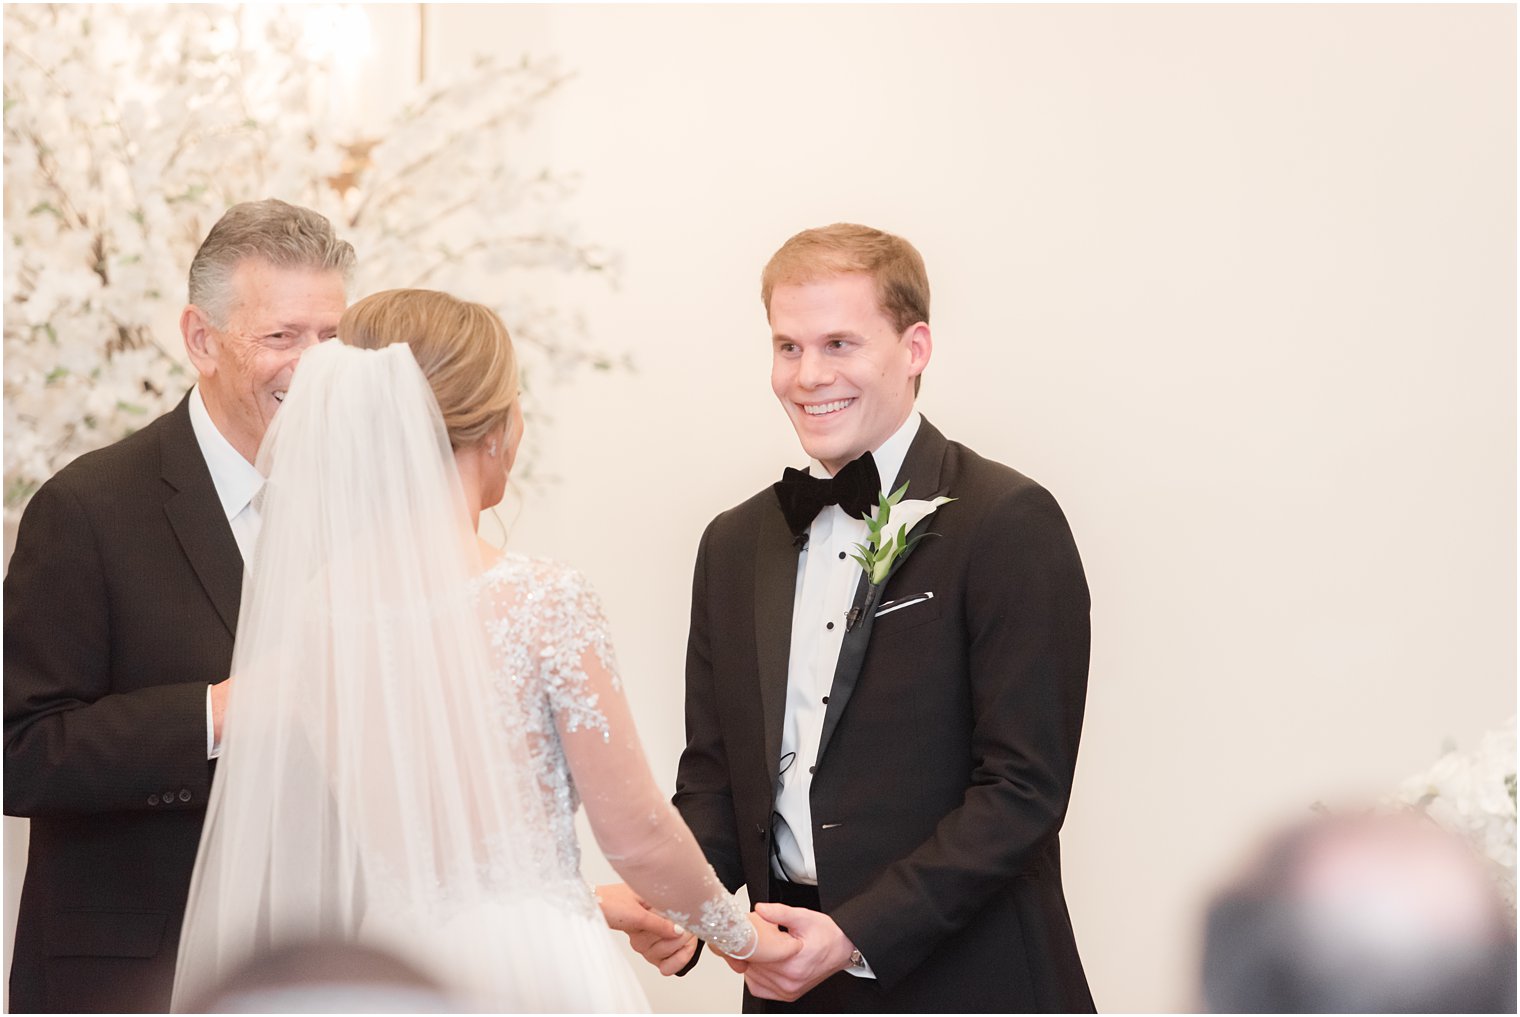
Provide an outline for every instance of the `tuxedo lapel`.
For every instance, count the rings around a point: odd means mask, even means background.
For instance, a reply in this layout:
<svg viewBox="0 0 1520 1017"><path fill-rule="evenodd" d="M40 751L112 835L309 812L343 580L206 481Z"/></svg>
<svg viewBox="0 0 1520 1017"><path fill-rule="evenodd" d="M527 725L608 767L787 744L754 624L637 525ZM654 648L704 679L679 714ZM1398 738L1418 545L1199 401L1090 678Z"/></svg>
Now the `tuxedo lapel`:
<svg viewBox="0 0 1520 1017"><path fill-rule="evenodd" d="M786 704L793 608L799 559L798 548L777 503L764 508L757 535L755 585L755 629L757 664L762 702L767 772L773 780L778 771Z"/></svg>
<svg viewBox="0 0 1520 1017"><path fill-rule="evenodd" d="M943 435L926 418L921 420L919 430L909 448L898 476L892 485L894 490L905 482L910 484L903 498L915 500L931 500L935 497L949 493L943 489L942 467L948 444Z"/></svg>
<svg viewBox="0 0 1520 1017"><path fill-rule="evenodd" d="M885 589L892 581L890 575L883 585L872 589L863 573L858 584L853 606L858 612L856 622L848 628L843 638L826 709L817 758L820 765L830 740L859 681L878 604ZM903 499L916 500L930 499L946 492L941 490L941 468L947 444L942 434L923 418L892 489L909 484ZM931 553L932 540L916 546L912 553ZM933 518L932 514L913 529L915 533L927 529Z"/></svg>
<svg viewBox="0 0 1520 1017"><path fill-rule="evenodd" d="M861 574L852 608L859 612L858 619L846 632L842 641L833 682L829 694L819 746L817 760L821 763L829 742L858 681L874 620L875 606L879 601L882 587L871 588L864 573Z"/></svg>
<svg viewBox="0 0 1520 1017"><path fill-rule="evenodd" d="M187 398L173 410L160 439L161 476L175 491L164 504L164 511L179 543L208 596L230 633L236 634L242 578L242 558L190 423Z"/></svg>

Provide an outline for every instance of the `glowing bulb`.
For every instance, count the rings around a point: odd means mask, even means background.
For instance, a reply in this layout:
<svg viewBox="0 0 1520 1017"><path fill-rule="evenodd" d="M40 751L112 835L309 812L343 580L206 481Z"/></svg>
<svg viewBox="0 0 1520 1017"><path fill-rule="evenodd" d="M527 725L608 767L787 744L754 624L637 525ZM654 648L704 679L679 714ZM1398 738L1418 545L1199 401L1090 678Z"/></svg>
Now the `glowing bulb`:
<svg viewBox="0 0 1520 1017"><path fill-rule="evenodd" d="M303 48L311 59L328 62L337 71L346 76L353 76L372 48L372 36L369 17L360 5L352 4L314 6L306 11L303 35Z"/></svg>

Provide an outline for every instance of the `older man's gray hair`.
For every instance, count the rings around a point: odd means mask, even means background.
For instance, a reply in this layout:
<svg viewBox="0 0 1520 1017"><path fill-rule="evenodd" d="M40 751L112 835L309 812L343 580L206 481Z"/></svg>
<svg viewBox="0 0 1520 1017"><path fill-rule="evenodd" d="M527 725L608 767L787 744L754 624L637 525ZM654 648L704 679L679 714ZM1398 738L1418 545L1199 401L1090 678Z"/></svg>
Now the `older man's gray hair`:
<svg viewBox="0 0 1520 1017"><path fill-rule="evenodd" d="M355 263L354 249L348 242L338 239L328 219L317 212L273 198L235 204L215 223L192 260L188 280L188 301L204 310L217 328L225 327L231 308L231 278L238 264L247 259L260 259L278 267L340 272L348 281Z"/></svg>

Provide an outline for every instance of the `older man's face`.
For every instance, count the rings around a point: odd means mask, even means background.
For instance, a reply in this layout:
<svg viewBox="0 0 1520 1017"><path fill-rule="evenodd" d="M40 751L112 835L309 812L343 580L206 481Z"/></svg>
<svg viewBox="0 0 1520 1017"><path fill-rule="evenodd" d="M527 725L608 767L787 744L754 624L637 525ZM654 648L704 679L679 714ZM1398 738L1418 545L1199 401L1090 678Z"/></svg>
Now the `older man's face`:
<svg viewBox="0 0 1520 1017"><path fill-rule="evenodd" d="M200 376L199 385L211 417L228 441L252 463L271 420L282 402L301 354L318 342L334 337L346 303L344 279L340 272L275 266L261 259L247 259L238 265L231 278L232 300L224 328L202 319L204 333L199 352L187 331L191 355Z"/></svg>

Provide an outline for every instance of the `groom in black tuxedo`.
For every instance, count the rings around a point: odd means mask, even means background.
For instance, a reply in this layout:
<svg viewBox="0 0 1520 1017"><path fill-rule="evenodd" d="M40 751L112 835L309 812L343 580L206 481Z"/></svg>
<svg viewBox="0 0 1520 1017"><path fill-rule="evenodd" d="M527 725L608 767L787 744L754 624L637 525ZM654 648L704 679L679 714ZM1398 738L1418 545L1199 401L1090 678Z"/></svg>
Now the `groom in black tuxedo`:
<svg viewBox="0 0 1520 1017"><path fill-rule="evenodd" d="M1058 836L1067 808L1083 716L1089 652L1089 599L1082 566L1065 518L1052 495L1033 481L948 439L914 409L919 380L932 354L927 277L919 253L901 238L860 226L840 225L798 233L778 251L764 271L762 291L773 335L772 385L813 462L809 478L796 472L713 520L702 539L695 570L686 691L687 746L681 758L675 802L730 890L745 884L760 913L804 938L804 950L778 968L746 967L746 1011L1091 1011L1093 1006L1062 893ZM899 520L913 502L949 497L910 531L925 536L875 590L852 555L868 533L860 515L906 483Z"/></svg>
<svg viewBox="0 0 1520 1017"><path fill-rule="evenodd" d="M210 231L191 264L181 332L198 381L176 408L116 444L81 456L37 490L22 517L4 589L4 812L32 819L10 979L11 1012L167 1012L180 929L219 745L244 568L258 531L256 451L304 349L335 334L355 253L318 213L273 199L234 205Z"/></svg>

